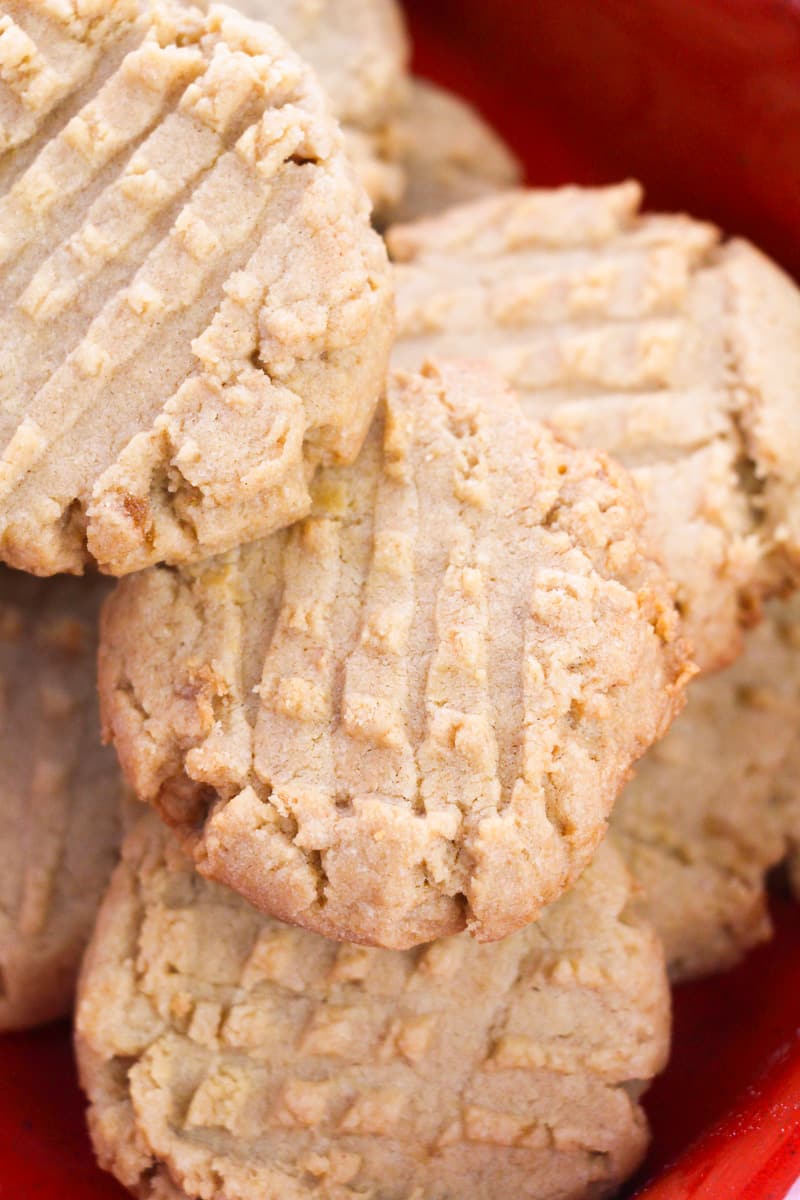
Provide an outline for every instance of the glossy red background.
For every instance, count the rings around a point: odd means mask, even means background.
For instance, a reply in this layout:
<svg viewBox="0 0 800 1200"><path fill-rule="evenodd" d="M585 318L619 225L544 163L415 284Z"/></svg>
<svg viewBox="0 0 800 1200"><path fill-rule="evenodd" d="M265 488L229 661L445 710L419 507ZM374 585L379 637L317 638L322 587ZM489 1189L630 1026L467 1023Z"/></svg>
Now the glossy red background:
<svg viewBox="0 0 800 1200"><path fill-rule="evenodd" d="M800 274L800 3L787 0L457 0L408 0L419 70L472 98L524 157L530 183L603 182L634 174L646 183L651 205L685 208L752 236ZM675 1046L669 1069L650 1091L646 1101L654 1132L651 1155L633 1190L650 1200L781 1200L800 1172L800 924L797 907L781 893L773 898L777 937L727 976L677 989L675 1000ZM83 1106L75 1084L67 1028L55 1027L29 1036L0 1039L0 1200L118 1200L126 1193L94 1167L83 1128Z"/></svg>

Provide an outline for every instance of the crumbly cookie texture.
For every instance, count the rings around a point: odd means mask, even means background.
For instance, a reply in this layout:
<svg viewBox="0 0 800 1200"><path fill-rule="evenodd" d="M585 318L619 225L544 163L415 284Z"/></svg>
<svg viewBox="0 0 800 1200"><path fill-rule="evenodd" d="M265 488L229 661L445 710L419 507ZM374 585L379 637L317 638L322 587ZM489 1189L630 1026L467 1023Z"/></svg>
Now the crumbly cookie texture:
<svg viewBox="0 0 800 1200"><path fill-rule="evenodd" d="M93 1142L101 1164L141 1198L215 1197L346 1200L368 1195L376 1200L500 1200L566 1200L608 1195L634 1170L648 1136L638 1096L665 1061L670 1024L662 949L645 919L620 856L607 843L576 886L540 922L495 945L481 947L464 934L404 952L344 946L267 918L221 887L200 879L159 822L148 815L126 841L80 979L76 1043Z"/></svg>
<svg viewBox="0 0 800 1200"><path fill-rule="evenodd" d="M369 225L369 203L347 160L340 133L313 74L275 31L220 6L201 11L156 0L146 17L106 0L87 5L28 0L4 20L0 52L19 60L17 73L4 71L4 101L14 94L0 175L0 558L34 573L79 572L93 559L106 573L125 574L151 563L198 560L286 525L309 510L309 478L319 463L355 459L384 382L393 328L391 279L384 247Z"/></svg>
<svg viewBox="0 0 800 1200"><path fill-rule="evenodd" d="M616 803L611 824L616 842L647 894L649 916L664 944L672 979L703 976L730 967L771 932L764 877L786 852L786 833L791 823L789 803L797 804L797 790L788 786L800 724L800 604L771 604L765 621L748 635L744 655L730 668L691 685L687 707L662 742L650 749ZM800 835L800 821L795 807L795 831ZM786 796L775 799L776 788Z"/></svg>
<svg viewBox="0 0 800 1200"><path fill-rule="evenodd" d="M405 112L409 103L408 65L410 46L401 7L396 0L236 0L235 6L248 16L272 24L314 69L328 97L332 111L341 123L348 155L377 212L385 216L399 204L406 188L406 170L400 154L392 154L387 134L398 114Z"/></svg>
<svg viewBox="0 0 800 1200"><path fill-rule="evenodd" d="M609 188L516 191L449 211L439 218L393 228L387 237L397 268L399 338L394 360L412 370L429 355L487 357L519 391L525 410L576 443L605 448L630 468L644 496L651 534L678 586L679 601L700 667L711 670L732 660L742 647L742 627L750 622L764 595L797 578L800 542L800 291L775 266L744 241L722 243L718 230L683 216L640 216L641 189L632 183Z"/></svg>
<svg viewBox="0 0 800 1200"><path fill-rule="evenodd" d="M330 100L333 111L344 125L354 125L364 130L377 129L407 100L407 71L410 49L401 8L395 0L237 0L236 6L248 16L273 25L314 69Z"/></svg>
<svg viewBox="0 0 800 1200"><path fill-rule="evenodd" d="M495 131L486 123L475 109L452 93L420 79L414 79L409 90L409 100L405 108L388 126L384 136L385 157L403 165L407 184L402 196L387 214L394 221L408 221L440 212L454 205L472 201L518 184L523 174L521 164Z"/></svg>
<svg viewBox="0 0 800 1200"><path fill-rule="evenodd" d="M71 1008L79 963L118 852L121 779L114 752L101 746L95 682L98 614L108 584L96 578L41 581L0 567L0 815L2 819L0 857L0 1030L25 1028L62 1016Z"/></svg>
<svg viewBox="0 0 800 1200"><path fill-rule="evenodd" d="M396 0L237 0L236 7L251 17L266 21L277 29L317 73L343 129L348 154L372 202L378 224L416 218L518 183L522 174L519 163L498 136L472 107L447 90L408 75L410 48L402 10Z"/></svg>
<svg viewBox="0 0 800 1200"><path fill-rule="evenodd" d="M689 669L666 579L641 542L642 507L630 478L600 454L570 448L525 419L498 376L479 364L429 366L424 376L397 377L355 467L327 469L318 478L312 515L290 531L186 570L157 569L124 582L105 610L99 681L106 735L115 742L134 791L176 827L203 874L232 886L265 911L332 937L400 949L467 926L480 941L498 939L536 917L584 869L604 831L610 807L634 759L662 734L680 704Z"/></svg>

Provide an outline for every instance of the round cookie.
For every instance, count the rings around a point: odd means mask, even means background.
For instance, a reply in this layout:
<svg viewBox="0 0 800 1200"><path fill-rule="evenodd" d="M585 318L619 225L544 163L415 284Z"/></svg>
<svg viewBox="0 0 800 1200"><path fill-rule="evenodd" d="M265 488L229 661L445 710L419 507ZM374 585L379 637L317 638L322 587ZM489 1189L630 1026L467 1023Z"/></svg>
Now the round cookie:
<svg viewBox="0 0 800 1200"><path fill-rule="evenodd" d="M800 723L800 605L772 604L766 621L748 634L744 653L732 667L691 685L687 706L664 739L649 751L616 802L611 824L614 839L646 893L649 917L664 944L671 977L676 980L705 975L731 967L754 945L771 934L764 877L786 852L785 829L789 822L772 802L776 787L785 784Z"/></svg>
<svg viewBox="0 0 800 1200"><path fill-rule="evenodd" d="M193 568L159 568L123 582L104 611L99 683L104 723L136 794L156 807L189 847L202 874L228 885L274 916L341 940L403 948L467 926L480 941L500 938L536 917L585 868L605 829L607 815L632 763L664 730L682 701L682 686L690 674L667 581L640 539L641 507L629 477L601 455L568 447L525 419L497 376L479 364L429 366L424 375L396 378L356 465L320 473L311 517L291 530Z"/></svg>
<svg viewBox="0 0 800 1200"><path fill-rule="evenodd" d="M18 110L9 119L5 144L17 146L0 158L0 558L34 573L79 572L93 560L109 574L126 574L150 563L195 561L286 525L308 511L308 482L318 464L354 460L383 386L392 335L392 287L384 246L369 225L369 203L346 158L342 138L315 77L275 31L218 5L206 12L160 0L142 17L107 0L98 0L83 29L70 8L44 0L23 0L5 20L0 57L18 43L27 56L28 71L2 76ZM61 62L108 28L100 53L78 75Z"/></svg>
<svg viewBox="0 0 800 1200"><path fill-rule="evenodd" d="M96 694L96 649L99 608L109 586L99 578L40 580L0 567L0 813L2 820L0 855L0 1030L25 1028L62 1016L71 1008L79 963L118 853L121 780L114 752L101 746Z"/></svg>
<svg viewBox="0 0 800 1200"><path fill-rule="evenodd" d="M651 535L678 587L678 599L700 668L711 669L731 661L741 649L742 626L748 624L763 597L797 576L800 544L800 292L776 267L745 242L722 243L717 229L681 216L640 216L641 189L631 183L609 188L508 192L390 232L387 239L397 266L399 338L395 363L414 370L428 355L487 357L519 391L525 411L581 445L602 447L630 468L645 498Z"/></svg>
<svg viewBox="0 0 800 1200"><path fill-rule="evenodd" d="M664 1063L668 1045L669 1001L661 947L643 916L629 876L614 848L606 843L581 881L534 925L495 945L479 946L465 934L402 953L341 945L266 918L230 892L199 878L160 824L149 815L126 840L81 976L76 1042L81 1078L89 1099L89 1127L99 1162L143 1200L213 1195L327 1200L420 1198L566 1200L610 1195L635 1168L647 1143L647 1128L637 1097Z"/></svg>
<svg viewBox="0 0 800 1200"><path fill-rule="evenodd" d="M411 81L408 104L390 125L386 135L387 158L402 164L407 183L402 196L387 215L394 221L408 221L440 212L454 205L468 202L517 184L523 175L521 165L496 132L488 125L474 108L454 94L421 79Z"/></svg>

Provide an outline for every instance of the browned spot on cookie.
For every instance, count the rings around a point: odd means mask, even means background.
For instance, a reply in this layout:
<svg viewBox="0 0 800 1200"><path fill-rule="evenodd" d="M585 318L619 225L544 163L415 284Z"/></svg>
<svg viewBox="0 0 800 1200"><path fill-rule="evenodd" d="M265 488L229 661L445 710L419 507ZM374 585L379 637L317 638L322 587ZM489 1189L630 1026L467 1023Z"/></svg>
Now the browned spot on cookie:
<svg viewBox="0 0 800 1200"><path fill-rule="evenodd" d="M149 505L146 500L130 495L124 497L123 506L126 512L136 526L141 529L144 529L149 520Z"/></svg>
<svg viewBox="0 0 800 1200"><path fill-rule="evenodd" d="M154 802L155 807L163 819L172 827L185 836L191 833L202 824L217 798L214 789L190 780L187 775L182 773L172 777L164 782Z"/></svg>

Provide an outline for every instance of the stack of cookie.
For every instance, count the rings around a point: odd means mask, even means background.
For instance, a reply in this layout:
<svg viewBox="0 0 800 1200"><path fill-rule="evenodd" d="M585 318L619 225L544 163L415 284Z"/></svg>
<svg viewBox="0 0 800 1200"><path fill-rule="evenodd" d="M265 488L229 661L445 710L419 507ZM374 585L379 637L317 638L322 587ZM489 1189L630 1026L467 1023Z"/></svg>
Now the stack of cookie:
<svg viewBox="0 0 800 1200"><path fill-rule="evenodd" d="M764 876L783 857L800 860L800 761L793 745L800 694L800 606L785 598L800 576L800 291L756 250L690 218L641 215L639 188L521 190L514 157L461 101L409 77L402 19L392 0L248 0L250 13L158 0L3 0L0 30L0 292L5 333L0 352L0 663L5 663L0 753L7 832L3 842L0 1024L10 1030L54 1018L71 1008L80 964L75 1040L97 1158L138 1196L158 1199L580 1200L613 1193L638 1165L648 1138L639 1096L667 1059L671 979L722 969L768 933ZM106 742L101 748L93 670L99 644L99 701Z"/></svg>

